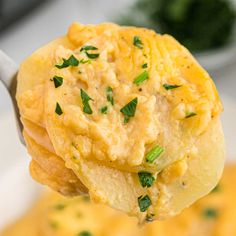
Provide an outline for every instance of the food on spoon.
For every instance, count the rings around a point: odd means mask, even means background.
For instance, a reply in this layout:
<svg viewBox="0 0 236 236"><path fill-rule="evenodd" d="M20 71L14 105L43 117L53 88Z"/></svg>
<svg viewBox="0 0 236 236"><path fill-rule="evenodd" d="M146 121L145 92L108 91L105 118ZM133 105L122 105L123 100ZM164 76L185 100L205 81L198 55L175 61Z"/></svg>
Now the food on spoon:
<svg viewBox="0 0 236 236"><path fill-rule="evenodd" d="M169 35L159 35L153 31L142 28L124 27L108 23L97 25L85 25L73 23L66 35L39 49L22 63L18 76L17 99L24 128L24 134L29 152L33 158L31 165L31 174L38 181L49 186L66 195L76 195L87 191L94 202L104 203L115 208L137 216L142 220L150 216L154 219L165 219L177 214L210 191L217 184L222 172L224 161L224 140L219 115L223 109L213 82L207 73L195 60L188 51Z"/></svg>

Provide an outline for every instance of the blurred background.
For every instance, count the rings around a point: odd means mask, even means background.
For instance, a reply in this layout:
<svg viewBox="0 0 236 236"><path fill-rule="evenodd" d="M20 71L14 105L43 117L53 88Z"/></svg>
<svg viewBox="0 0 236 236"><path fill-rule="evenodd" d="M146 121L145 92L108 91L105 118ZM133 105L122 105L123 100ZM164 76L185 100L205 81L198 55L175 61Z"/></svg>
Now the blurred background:
<svg viewBox="0 0 236 236"><path fill-rule="evenodd" d="M68 27L74 20L86 24L90 23L94 24L106 21L110 21L125 25L142 26L153 29L161 33L167 33L174 36L194 54L202 66L206 68L213 78L219 91L225 110L222 117L227 146L227 161L235 161L236 155L236 143L235 139L236 131L236 28L235 20L236 16L236 0L115 0L34 0L0 0L0 48L18 64L35 50L50 41L66 33ZM0 187L0 228L11 219L21 214L33 200L39 191L39 186L30 179L27 166L29 161L25 148L20 144L17 135L11 102L5 88L0 82ZM18 201L15 200L14 191L18 197ZM5 201L12 203L5 205Z"/></svg>

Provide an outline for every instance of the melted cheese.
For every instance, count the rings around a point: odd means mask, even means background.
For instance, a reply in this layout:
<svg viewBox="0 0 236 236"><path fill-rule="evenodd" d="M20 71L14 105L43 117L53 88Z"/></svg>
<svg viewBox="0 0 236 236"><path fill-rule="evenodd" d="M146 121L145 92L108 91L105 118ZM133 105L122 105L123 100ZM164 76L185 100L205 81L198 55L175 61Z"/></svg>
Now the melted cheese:
<svg viewBox="0 0 236 236"><path fill-rule="evenodd" d="M224 142L219 117L222 107L214 84L209 76L200 66L186 49L170 36L157 34L153 31L141 28L123 27L114 24L82 25L74 22L65 36L40 49L25 61L21 66L18 77L17 99L25 129L26 142L34 161L31 166L32 175L40 181L67 195L88 191L94 201L104 203L142 218L147 214L154 214L157 219L167 218L176 214L212 189L221 175L224 157ZM79 60L88 60L87 53L80 48L90 44L98 49L90 53L99 53L98 57L78 66L59 69L54 66L73 55ZM60 164L59 170L65 168L72 170L79 180L71 186L70 179L60 180L59 171L50 174L50 167L56 163L56 158L62 159L66 165ZM151 188L142 188L137 175L138 171L150 171L157 179ZM119 110L134 98L138 99L135 115L124 125L124 115ZM165 150L152 165L146 162L145 155L157 144ZM83 110L83 102L80 96L81 88L93 99L89 101L93 114L86 114ZM141 213L138 204L138 199L142 194L150 197L152 204L145 213ZM139 87L134 82L135 78L144 71L148 72L148 78ZM63 85L56 88L51 80L55 75L63 77ZM108 102L106 91L107 87L113 88L114 106ZM142 40L143 49L136 47L132 41L136 35ZM54 156L49 163L40 158L46 149L49 156ZM182 85L174 90L165 90L163 84ZM59 116L55 111L56 103L60 104L63 114ZM100 110L104 106L108 106L108 114L102 114ZM193 117L185 118L189 113L196 113ZM188 183L184 188L181 184L185 179ZM141 68L144 63L148 65L146 69ZM207 145L211 145L210 151Z"/></svg>

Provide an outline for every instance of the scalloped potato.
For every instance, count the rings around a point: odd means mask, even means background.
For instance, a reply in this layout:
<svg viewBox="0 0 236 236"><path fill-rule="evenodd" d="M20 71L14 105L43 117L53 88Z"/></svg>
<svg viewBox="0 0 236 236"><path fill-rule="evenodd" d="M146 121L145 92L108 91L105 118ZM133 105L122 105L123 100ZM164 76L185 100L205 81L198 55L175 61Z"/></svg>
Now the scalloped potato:
<svg viewBox="0 0 236 236"><path fill-rule="evenodd" d="M39 49L22 63L18 76L17 99L22 119L27 147L33 159L30 167L32 176L41 183L46 184L65 195L77 195L87 191L93 201L106 204L140 218L150 217L161 220L175 215L211 190L217 184L222 172L224 160L224 140L219 115L223 108L213 82L207 73L195 60L188 51L169 35L159 35L153 31L141 28L123 27L108 23L97 25L85 25L73 23L66 35Z"/></svg>

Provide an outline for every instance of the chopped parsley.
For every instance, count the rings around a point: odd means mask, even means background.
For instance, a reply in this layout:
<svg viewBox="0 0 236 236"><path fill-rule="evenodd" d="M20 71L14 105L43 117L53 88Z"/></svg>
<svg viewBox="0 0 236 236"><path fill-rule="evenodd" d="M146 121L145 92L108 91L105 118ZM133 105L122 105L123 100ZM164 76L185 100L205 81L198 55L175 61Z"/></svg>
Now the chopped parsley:
<svg viewBox="0 0 236 236"><path fill-rule="evenodd" d="M89 65L91 62L91 60L87 59L89 60L86 60L82 58L79 62L79 63L84 64L88 63Z"/></svg>
<svg viewBox="0 0 236 236"><path fill-rule="evenodd" d="M161 146L158 145L154 147L147 153L145 158L147 162L152 163L156 160L157 156L158 158L164 150Z"/></svg>
<svg viewBox="0 0 236 236"><path fill-rule="evenodd" d="M105 106L100 109L100 110L102 114L107 114L108 110L108 108L109 107Z"/></svg>
<svg viewBox="0 0 236 236"><path fill-rule="evenodd" d="M133 117L134 117L135 114L138 101L138 98L137 97L132 100L122 108L120 110L121 113L123 113L125 118L124 117L124 122L125 124L128 123L130 118Z"/></svg>
<svg viewBox="0 0 236 236"><path fill-rule="evenodd" d="M87 46L83 46L80 50L80 52L84 51L88 58L93 59L94 59L99 57L99 54L97 53L89 53L88 51L98 50L98 48L94 46L90 45L85 45Z"/></svg>
<svg viewBox="0 0 236 236"><path fill-rule="evenodd" d="M146 70L144 71L134 79L133 83L137 85L138 86L143 83L143 82L149 78L148 72Z"/></svg>
<svg viewBox="0 0 236 236"><path fill-rule="evenodd" d="M183 85L173 85L167 84L163 84L163 86L166 90L170 90L178 88L182 86Z"/></svg>
<svg viewBox="0 0 236 236"><path fill-rule="evenodd" d="M216 218L218 215L218 213L216 209L214 208L207 208L203 210L203 213L202 211L203 217L204 217L208 219Z"/></svg>
<svg viewBox="0 0 236 236"><path fill-rule="evenodd" d="M95 59L99 57L99 54L94 54L86 52L85 52L88 58L93 59Z"/></svg>
<svg viewBox="0 0 236 236"><path fill-rule="evenodd" d="M93 50L98 50L98 48L94 46L90 45L85 45L87 46L83 46L80 50L80 52L84 51Z"/></svg>
<svg viewBox="0 0 236 236"><path fill-rule="evenodd" d="M68 59L62 58L63 59L63 63L60 65L55 65L56 67L60 69L65 68L71 66L78 66L79 64L79 62L72 54Z"/></svg>
<svg viewBox="0 0 236 236"><path fill-rule="evenodd" d="M113 89L111 87L107 87L106 92L107 97L107 101L111 103L111 105L114 105L113 93Z"/></svg>
<svg viewBox="0 0 236 236"><path fill-rule="evenodd" d="M92 234L88 231L83 231L79 233L78 236L92 236Z"/></svg>
<svg viewBox="0 0 236 236"><path fill-rule="evenodd" d="M128 123L130 118L127 116L125 116L124 119L124 124L127 124Z"/></svg>
<svg viewBox="0 0 236 236"><path fill-rule="evenodd" d="M139 180L143 188L144 187L148 187L148 188L152 186L152 185L155 180L155 179L152 174L152 173L144 171L140 171L142 172L138 172L138 174Z"/></svg>
<svg viewBox="0 0 236 236"><path fill-rule="evenodd" d="M151 205L152 204L151 200L148 195L144 195L146 196L142 196L138 197L138 204L141 212L145 212Z"/></svg>
<svg viewBox="0 0 236 236"><path fill-rule="evenodd" d="M54 85L56 89L57 88L60 87L63 83L63 78L59 76L54 76L52 80L54 81Z"/></svg>
<svg viewBox="0 0 236 236"><path fill-rule="evenodd" d="M92 114L93 112L89 104L89 101L92 100L88 95L83 89L80 89L80 93L83 105L83 112L87 114Z"/></svg>
<svg viewBox="0 0 236 236"><path fill-rule="evenodd" d="M142 66L143 69L147 68L148 66L147 62L146 64L145 62Z"/></svg>
<svg viewBox="0 0 236 236"><path fill-rule="evenodd" d="M139 49L143 49L143 44L139 36L134 36L133 41L133 45L139 48Z"/></svg>
<svg viewBox="0 0 236 236"><path fill-rule="evenodd" d="M56 104L55 113L59 115L62 115L63 113L62 109L61 108L59 103L57 102Z"/></svg>
<svg viewBox="0 0 236 236"><path fill-rule="evenodd" d="M193 112L187 112L185 118L189 118L197 115L197 113Z"/></svg>

